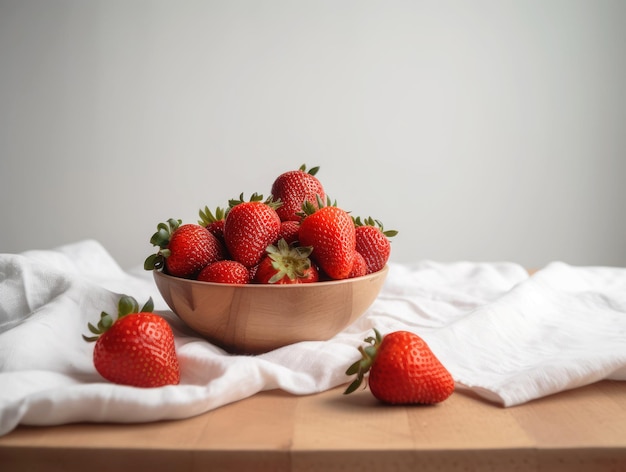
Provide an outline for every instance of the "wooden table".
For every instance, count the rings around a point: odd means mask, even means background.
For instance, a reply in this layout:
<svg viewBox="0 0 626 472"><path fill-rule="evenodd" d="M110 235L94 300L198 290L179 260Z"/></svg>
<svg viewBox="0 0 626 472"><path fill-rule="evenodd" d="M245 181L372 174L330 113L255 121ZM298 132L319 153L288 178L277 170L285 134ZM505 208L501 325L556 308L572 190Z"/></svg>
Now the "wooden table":
<svg viewBox="0 0 626 472"><path fill-rule="evenodd" d="M344 471L349 470L422 471L526 470L555 471L626 471L626 382L602 382L507 409L488 403L469 393L456 392L445 402L436 406L392 407L379 404L366 389L344 397L342 387L315 395L298 397L279 391L269 391L187 420L142 424L80 424L51 427L20 427L0 439L0 471L88 470L92 471L147 470L206 471L210 470L255 471Z"/></svg>

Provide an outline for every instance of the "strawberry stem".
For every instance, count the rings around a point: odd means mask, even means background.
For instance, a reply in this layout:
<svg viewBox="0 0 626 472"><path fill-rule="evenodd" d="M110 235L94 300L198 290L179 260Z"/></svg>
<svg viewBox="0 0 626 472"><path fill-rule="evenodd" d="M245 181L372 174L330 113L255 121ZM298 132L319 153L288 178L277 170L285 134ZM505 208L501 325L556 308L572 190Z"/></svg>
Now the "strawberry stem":
<svg viewBox="0 0 626 472"><path fill-rule="evenodd" d="M381 232L384 235L388 238L396 236L398 234L398 230L385 230L383 225L380 220L374 219L370 216L361 220L361 217L353 217L353 222L354 220L355 227L364 226L370 226L377 227Z"/></svg>
<svg viewBox="0 0 626 472"><path fill-rule="evenodd" d="M319 170L320 168L321 167L317 166L310 168L307 172L306 165L307 164L302 164L299 168L300 171L305 172L311 175L315 176Z"/></svg>
<svg viewBox="0 0 626 472"><path fill-rule="evenodd" d="M355 391L362 383L365 377L365 374L369 371L375 360L378 349L382 341L382 336L376 328L373 328L375 335L374 337L370 336L363 340L369 345L365 346L359 346L358 350L361 354L361 358L351 365L346 371L346 375L357 375L356 379L350 384L344 392L344 394L349 394Z"/></svg>
<svg viewBox="0 0 626 472"><path fill-rule="evenodd" d="M165 264L165 258L169 257L170 251L166 248L169 244L171 236L182 223L182 220L171 218L167 220L167 224L162 222L157 225L157 231L151 236L150 243L154 246L159 246L159 251L155 254L148 256L144 262L144 270L151 270L160 269Z"/></svg>
<svg viewBox="0 0 626 472"><path fill-rule="evenodd" d="M214 215L211 211L206 205L204 210L200 209L199 212L200 219L198 220L198 224L206 227L207 226L218 221L224 220L226 216L227 212L222 207L217 207Z"/></svg>
<svg viewBox="0 0 626 472"><path fill-rule="evenodd" d="M291 246L283 237L274 245L269 245L266 249L266 253L272 262L272 266L277 272L269 279L269 283L276 283L285 277L294 280L298 278L306 277L307 272L311 265L309 257L313 249L313 246L299 246L294 242Z"/></svg>
<svg viewBox="0 0 626 472"><path fill-rule="evenodd" d="M152 313L154 309L154 304L152 298L150 297L140 310L136 299L131 296L126 295L122 295L118 302L118 314L117 319L130 314L142 312ZM94 342L112 326L115 321L112 316L102 310L97 326L95 326L88 322L88 329L95 336L82 336L85 341L90 342Z"/></svg>

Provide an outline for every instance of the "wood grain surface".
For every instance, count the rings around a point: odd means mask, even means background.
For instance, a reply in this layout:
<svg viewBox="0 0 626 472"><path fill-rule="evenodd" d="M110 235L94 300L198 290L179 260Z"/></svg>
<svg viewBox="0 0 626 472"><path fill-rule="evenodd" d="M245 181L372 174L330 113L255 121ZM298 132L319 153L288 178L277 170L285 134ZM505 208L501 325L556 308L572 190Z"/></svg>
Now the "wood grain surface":
<svg viewBox="0 0 626 472"><path fill-rule="evenodd" d="M386 406L377 402L366 389L344 397L343 387L308 396L295 396L279 391L269 391L190 419L146 424L79 424L48 427L20 427L0 439L0 467L2 471L76 471L151 470L202 471L208 470L301 471L346 471L350 470L421 471L527 470L550 471L626 471L626 382L605 381L544 398L517 407L505 408L487 402L470 393L456 392L444 403L434 406Z"/></svg>

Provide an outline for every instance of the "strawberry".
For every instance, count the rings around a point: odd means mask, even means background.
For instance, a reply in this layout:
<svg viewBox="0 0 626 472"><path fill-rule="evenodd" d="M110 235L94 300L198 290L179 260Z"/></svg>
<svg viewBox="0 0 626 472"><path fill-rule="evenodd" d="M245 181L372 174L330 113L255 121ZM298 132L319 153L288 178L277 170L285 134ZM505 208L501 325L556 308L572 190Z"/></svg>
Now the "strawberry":
<svg viewBox="0 0 626 472"><path fill-rule="evenodd" d="M277 213L282 221L298 221L302 218L299 214L304 203L308 201L315 205L318 196L323 202L326 198L322 184L315 176L320 167L313 167L307 171L304 164L297 170L289 171L279 175L273 183L271 188L271 192L274 199L282 202L281 207L277 209Z"/></svg>
<svg viewBox="0 0 626 472"><path fill-rule="evenodd" d="M126 295L121 297L118 303L118 316L116 320L103 311L97 326L88 323L88 328L95 336L82 336L87 342L95 342L93 357L94 367L104 378L114 383L139 387L156 387L179 384L180 378L179 364L175 349L174 337L171 327L163 318L153 313L153 304L151 298L140 310L135 298Z"/></svg>
<svg viewBox="0 0 626 472"><path fill-rule="evenodd" d="M230 260L222 260L211 263L201 270L197 277L197 280L207 282L234 284L246 284L250 282L250 272L244 265L236 261Z"/></svg>
<svg viewBox="0 0 626 472"><path fill-rule="evenodd" d="M389 258L391 250L391 246L389 238L395 236L398 232L394 230L384 230L382 223L369 217L362 222L359 216L354 221L355 225L356 241L356 249L365 259L367 266L367 273L372 273L381 270L386 264Z"/></svg>
<svg viewBox="0 0 626 472"><path fill-rule="evenodd" d="M224 228L224 237L226 246L232 258L249 268L258 264L265 253L265 249L277 239L280 229L281 221L275 209L280 204L273 201L271 196L263 202L263 196L254 193L249 201L244 201L241 193L240 200L229 200L230 208L226 217Z"/></svg>
<svg viewBox="0 0 626 472"><path fill-rule="evenodd" d="M348 277L353 265L356 245L355 234L355 227L352 219L346 211L329 203L325 205L318 197L317 208L307 202L303 207L305 216L300 225L299 234L299 243L303 246L310 246L314 248L311 257L331 279L344 279Z"/></svg>
<svg viewBox="0 0 626 472"><path fill-rule="evenodd" d="M258 264L254 266L250 268L249 267L250 281L254 282L255 280L257 271L260 264Z"/></svg>
<svg viewBox="0 0 626 472"><path fill-rule="evenodd" d="M279 233L277 239L276 244L280 239L284 239L290 244L298 240L299 227L299 222L290 220L288 221L282 221Z"/></svg>
<svg viewBox="0 0 626 472"><path fill-rule="evenodd" d="M199 210L200 221L199 219L197 223L205 227L219 240L223 243L224 241L223 231L224 227L226 212L223 208L217 206L214 215L208 207L209 206L205 206L204 210Z"/></svg>
<svg viewBox="0 0 626 472"><path fill-rule="evenodd" d="M364 258L360 253L355 251L355 255L353 265L351 270L347 278L353 278L363 276L367 274L367 264Z"/></svg>
<svg viewBox="0 0 626 472"><path fill-rule="evenodd" d="M370 345L358 347L363 357L348 368L346 375L357 374L357 378L350 384L344 393L348 394L356 390L361 384L365 375L369 371L368 383L371 393L382 402L392 404L434 404L444 401L453 393L455 386L452 376L436 357L422 338L408 331L396 331L383 336L374 328L375 336L364 339Z"/></svg>
<svg viewBox="0 0 626 472"><path fill-rule="evenodd" d="M267 255L261 261L257 268L255 275L255 282L259 283L280 284L298 284L316 282L319 280L319 275L317 270L308 257L311 253L313 247L306 247L288 244L285 239L280 239L276 245L271 245L266 249Z"/></svg>
<svg viewBox="0 0 626 472"><path fill-rule="evenodd" d="M181 220L168 219L168 224L160 223L157 227L157 231L149 241L160 248L157 253L149 256L144 263L144 269L149 270L164 268L168 274L179 277L192 278L204 267L210 263L225 258L224 246L205 227L195 224L189 224L181 225Z"/></svg>

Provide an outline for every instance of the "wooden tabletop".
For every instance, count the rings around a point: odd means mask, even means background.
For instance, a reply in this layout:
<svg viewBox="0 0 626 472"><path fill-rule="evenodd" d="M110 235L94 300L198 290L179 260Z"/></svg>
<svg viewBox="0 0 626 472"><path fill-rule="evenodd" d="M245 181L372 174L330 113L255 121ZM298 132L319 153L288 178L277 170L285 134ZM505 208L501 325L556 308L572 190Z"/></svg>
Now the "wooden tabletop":
<svg viewBox="0 0 626 472"><path fill-rule="evenodd" d="M279 391L269 391L190 419L146 424L79 424L50 427L20 427L0 439L0 471L87 470L91 471L148 470L204 471L209 470L299 471L392 470L446 471L501 470L581 471L626 471L626 382L602 382L554 395L512 408L503 408L484 401L470 393L456 392L446 401L436 406L386 406L377 402L366 389L345 397L342 387L311 396L295 396Z"/></svg>

